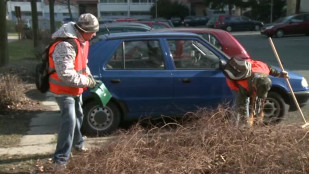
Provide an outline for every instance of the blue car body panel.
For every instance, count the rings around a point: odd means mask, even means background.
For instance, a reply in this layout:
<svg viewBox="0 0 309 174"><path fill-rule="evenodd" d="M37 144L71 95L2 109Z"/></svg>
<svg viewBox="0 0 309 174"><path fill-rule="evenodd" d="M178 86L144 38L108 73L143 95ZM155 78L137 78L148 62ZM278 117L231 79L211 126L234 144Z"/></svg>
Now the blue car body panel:
<svg viewBox="0 0 309 174"><path fill-rule="evenodd" d="M228 58L225 54L215 48L196 34L188 33L179 33L175 32L169 33L154 33L123 33L111 34L92 45L89 51L89 61L88 65L92 73L97 80L102 80L112 95L114 99L123 103L127 109L125 115L124 119L135 119L141 117L149 117L175 114L173 115L184 114L189 111L193 111L200 107L215 107L223 103L231 103L232 98L232 93L226 84L225 77L219 68L211 69L177 70L175 66L166 42L167 38L175 39L190 38L198 41L215 53L220 59L227 60ZM148 39L150 38L158 40L163 53L165 68L164 70L109 70L104 67L122 42L130 40L143 39ZM297 73L289 72L290 80L295 91L308 91L309 89L301 86L301 81L303 77ZM280 78L271 77L273 86L288 93L289 90L284 79ZM91 95L87 90L83 95L87 98Z"/></svg>

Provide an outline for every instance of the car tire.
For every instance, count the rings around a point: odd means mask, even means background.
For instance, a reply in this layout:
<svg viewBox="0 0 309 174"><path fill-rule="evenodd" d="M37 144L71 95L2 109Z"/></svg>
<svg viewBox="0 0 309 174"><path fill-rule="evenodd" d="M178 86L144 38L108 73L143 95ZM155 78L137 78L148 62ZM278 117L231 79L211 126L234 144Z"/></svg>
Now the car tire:
<svg viewBox="0 0 309 174"><path fill-rule="evenodd" d="M269 92L267 98L265 102L264 109L264 123L267 124L274 124L279 123L282 119L286 112L286 108L285 103L283 99L278 93L274 92Z"/></svg>
<svg viewBox="0 0 309 174"><path fill-rule="evenodd" d="M94 136L94 135L101 136L108 135L115 131L119 126L121 119L121 113L119 107L114 102L110 101L106 106L107 107L102 107L98 102L92 101L93 102L86 103L84 107L84 119L82 127L82 131L84 134Z"/></svg>
<svg viewBox="0 0 309 174"><path fill-rule="evenodd" d="M255 25L254 28L255 31L260 31L261 27L259 25Z"/></svg>
<svg viewBox="0 0 309 174"><path fill-rule="evenodd" d="M227 26L226 29L226 31L231 32L232 31L232 27L231 26Z"/></svg>
<svg viewBox="0 0 309 174"><path fill-rule="evenodd" d="M283 30L279 30L276 32L276 36L279 38L283 37L284 35L284 31Z"/></svg>

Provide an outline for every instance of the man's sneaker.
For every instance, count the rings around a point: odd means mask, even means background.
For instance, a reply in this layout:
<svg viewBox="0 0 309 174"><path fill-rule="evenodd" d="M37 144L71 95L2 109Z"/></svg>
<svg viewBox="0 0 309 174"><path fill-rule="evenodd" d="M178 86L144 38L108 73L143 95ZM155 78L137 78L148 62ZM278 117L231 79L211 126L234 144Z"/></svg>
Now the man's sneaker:
<svg viewBox="0 0 309 174"><path fill-rule="evenodd" d="M74 150L77 152L84 152L82 153L90 151L89 150L89 149L83 146L84 147L78 148L75 147Z"/></svg>
<svg viewBox="0 0 309 174"><path fill-rule="evenodd" d="M66 164L54 163L53 164L53 170L56 171L61 171L66 169Z"/></svg>

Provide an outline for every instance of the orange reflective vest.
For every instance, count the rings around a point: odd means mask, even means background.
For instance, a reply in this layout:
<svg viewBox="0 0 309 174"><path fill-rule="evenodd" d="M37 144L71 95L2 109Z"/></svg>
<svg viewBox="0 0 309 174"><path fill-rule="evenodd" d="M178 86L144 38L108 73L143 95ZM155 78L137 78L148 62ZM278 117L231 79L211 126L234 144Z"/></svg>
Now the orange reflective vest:
<svg viewBox="0 0 309 174"><path fill-rule="evenodd" d="M270 74L270 70L268 66L268 65L263 62L250 59L247 59L247 61L251 62L251 67L252 73L257 73ZM239 85L246 89L248 92L249 90L248 79L241 80L235 81L231 80L227 78L226 77L226 81L230 89L238 91L239 89Z"/></svg>
<svg viewBox="0 0 309 174"><path fill-rule="evenodd" d="M59 94L66 94L70 95L77 96L83 93L84 89L85 88L77 87L73 87L69 86L66 84L59 78L57 73L52 73L49 78L50 90L52 93ZM86 75L87 60L88 56L89 46L89 42L87 41L85 45L81 46L78 40L74 39L76 43L78 52L77 51L76 56L74 64L74 68L76 71L78 73ZM56 45L60 42L63 42L61 41L57 41L50 47L49 52L49 71L51 72L56 69L55 68L54 62L52 56L54 50Z"/></svg>

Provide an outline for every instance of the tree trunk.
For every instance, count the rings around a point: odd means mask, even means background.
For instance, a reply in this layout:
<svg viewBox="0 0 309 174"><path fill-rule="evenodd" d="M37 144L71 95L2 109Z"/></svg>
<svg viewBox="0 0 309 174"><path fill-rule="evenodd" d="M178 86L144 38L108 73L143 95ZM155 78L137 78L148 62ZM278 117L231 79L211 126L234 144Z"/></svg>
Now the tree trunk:
<svg viewBox="0 0 309 174"><path fill-rule="evenodd" d="M295 12L296 14L300 13L300 6L301 0L296 0L296 7Z"/></svg>
<svg viewBox="0 0 309 174"><path fill-rule="evenodd" d="M73 18L70 6L70 0L67 0L67 4L69 15L70 15L70 19L73 20Z"/></svg>
<svg viewBox="0 0 309 174"><path fill-rule="evenodd" d="M31 0L31 7L32 17L32 21L33 37L33 42L35 50L37 47L38 49L38 30L39 32L38 27L38 20L37 9L36 0Z"/></svg>
<svg viewBox="0 0 309 174"><path fill-rule="evenodd" d="M6 0L0 0L0 25L1 23L0 32L0 67L7 65L9 62L8 45L7 33L6 20Z"/></svg>
<svg viewBox="0 0 309 174"><path fill-rule="evenodd" d="M55 26L54 11L54 6L55 0L49 0L49 4L50 18L50 30L51 34L55 32Z"/></svg>

